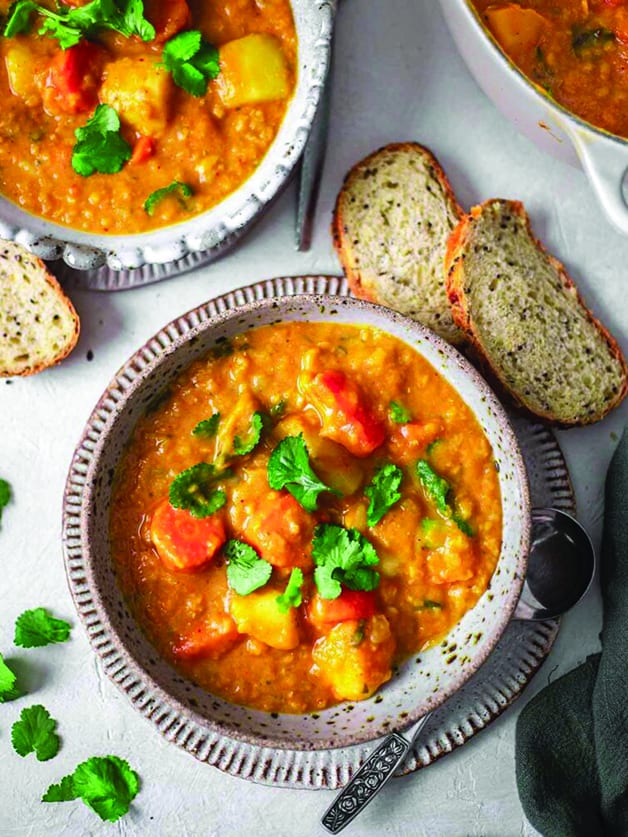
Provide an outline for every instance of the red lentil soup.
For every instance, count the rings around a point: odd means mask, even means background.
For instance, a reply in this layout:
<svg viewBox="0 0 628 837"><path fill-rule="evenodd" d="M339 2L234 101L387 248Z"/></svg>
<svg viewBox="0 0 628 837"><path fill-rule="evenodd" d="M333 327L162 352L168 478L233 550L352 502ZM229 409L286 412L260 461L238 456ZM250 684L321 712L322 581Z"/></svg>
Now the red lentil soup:
<svg viewBox="0 0 628 837"><path fill-rule="evenodd" d="M259 327L225 344L182 374L154 410L140 420L116 474L111 513L111 551L121 587L135 617L162 656L198 685L232 702L269 711L296 713L319 710L344 700L358 701L373 694L407 656L441 639L485 591L501 551L501 494L491 446L477 421L455 390L410 346L375 328L332 324L294 323Z"/></svg>
<svg viewBox="0 0 628 837"><path fill-rule="evenodd" d="M504 50L533 82L543 88L560 104L592 124L623 137L628 137L628 0L526 0L522 2L499 3L494 0L471 0Z"/></svg>
<svg viewBox="0 0 628 837"><path fill-rule="evenodd" d="M51 0L43 0L35 12L9 15L10 0L0 0L0 19L9 17L0 40L0 192L23 209L62 225L97 234L134 234L187 219L212 207L239 187L256 169L276 135L294 89L296 72L296 33L289 0L147 0L132 5L128 0L69 0L59 16ZM83 10L97 21L86 28L77 14ZM140 6L140 15L122 12Z"/></svg>

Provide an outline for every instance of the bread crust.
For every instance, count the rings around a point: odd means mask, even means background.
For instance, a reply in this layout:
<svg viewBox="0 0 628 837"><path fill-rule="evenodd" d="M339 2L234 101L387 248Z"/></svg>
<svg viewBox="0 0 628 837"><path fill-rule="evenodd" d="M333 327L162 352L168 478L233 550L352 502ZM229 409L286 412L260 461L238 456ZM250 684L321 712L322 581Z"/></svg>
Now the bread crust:
<svg viewBox="0 0 628 837"><path fill-rule="evenodd" d="M353 166L345 176L336 200L332 216L331 233L334 246L351 290L355 296L371 302L382 304L376 293L364 286L360 271L354 268L355 261L350 236L346 235L343 212L343 202L351 190L353 183L384 154L393 154L399 152L414 152L420 154L433 169L448 199L458 218L462 219L465 213L458 202L452 187L441 165L430 149L418 143L409 141L389 144L381 147Z"/></svg>
<svg viewBox="0 0 628 837"><path fill-rule="evenodd" d="M628 393L628 369L625 358L616 340L599 320L592 314L563 264L550 253L533 233L530 220L522 202L500 199L489 199L471 209L470 213L464 216L450 235L447 247L445 260L446 288L455 323L465 334L472 348L482 360L490 375L524 412L556 426L565 428L596 423L622 402ZM601 413L568 422L559 419L553 414L533 409L526 403L525 399L505 381L500 369L489 358L474 325L465 291L464 252L470 237L473 226L487 208L496 203L508 208L509 213L520 217L532 242L548 260L557 273L566 292L573 294L591 325L598 331L607 344L612 355L621 364L623 384L616 396Z"/></svg>
<svg viewBox="0 0 628 837"><path fill-rule="evenodd" d="M22 253L28 257L29 263L27 269L31 271L40 271L40 279L46 282L59 301L67 310L73 323L73 332L69 339L60 351L50 359L27 367L19 371L8 369L0 368L0 378L31 376L55 365L67 357L77 344L80 334L80 321L74 305L61 287L57 279L47 268L42 260L28 252L24 251L16 244L9 242L2 242L0 248L0 261L7 258L6 247L22 250L19 255L22 259ZM20 269L25 269L23 264Z"/></svg>

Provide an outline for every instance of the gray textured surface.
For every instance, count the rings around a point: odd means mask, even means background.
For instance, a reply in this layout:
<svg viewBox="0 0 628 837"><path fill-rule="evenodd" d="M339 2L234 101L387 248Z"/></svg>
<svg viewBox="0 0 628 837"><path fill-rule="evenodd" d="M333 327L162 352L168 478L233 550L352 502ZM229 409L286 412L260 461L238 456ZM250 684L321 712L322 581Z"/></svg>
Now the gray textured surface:
<svg viewBox="0 0 628 837"><path fill-rule="evenodd" d="M75 354L60 367L35 378L0 384L0 475L12 481L17 499L5 512L0 537L0 650L23 671L34 702L42 702L58 720L64 747L56 759L45 764L15 756L9 745L9 727L28 700L0 706L0 836L21 837L95 835L202 837L298 837L322 833L316 822L333 798L329 792L275 790L242 782L201 764L159 738L101 673L80 626L69 645L20 652L12 646L12 621L24 608L46 603L76 622L63 574L60 541L61 496L69 457L93 404L119 365L167 320L217 294L264 277L293 273L324 273L338 270L328 233L329 213L344 171L361 156L387 141L410 138L429 144L438 155L465 206L495 195L525 200L538 233L567 264L590 303L628 349L625 264L628 242L607 225L582 174L541 154L499 115L470 79L455 52L433 0L399 0L366 4L348 0L341 7L329 155L312 252L298 255L294 250L292 189L233 254L198 273L125 294L103 295L72 293L83 322L83 335ZM514 779L514 723L521 704L549 679L570 668L596 647L600 619L596 591L565 620L550 658L521 702L473 741L423 772L394 782L347 834L435 837L516 837L533 833L524 821ZM127 757L142 776L143 788L130 815L117 825L105 825L79 803L40 805L37 800L46 787L89 755L111 752ZM599 542L603 474L628 411L626 405L599 426L560 434L575 484L582 519Z"/></svg>

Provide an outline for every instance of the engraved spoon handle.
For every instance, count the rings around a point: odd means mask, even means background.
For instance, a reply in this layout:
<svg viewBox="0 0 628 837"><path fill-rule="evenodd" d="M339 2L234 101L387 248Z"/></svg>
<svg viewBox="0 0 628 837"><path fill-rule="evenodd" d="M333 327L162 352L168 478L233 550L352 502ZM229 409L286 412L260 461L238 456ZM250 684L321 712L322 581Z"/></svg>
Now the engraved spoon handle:
<svg viewBox="0 0 628 837"><path fill-rule="evenodd" d="M333 834L337 834L347 826L372 800L393 775L413 744L415 739L429 718L429 712L404 733L393 733L386 737L359 769L324 814L321 821L326 830Z"/></svg>

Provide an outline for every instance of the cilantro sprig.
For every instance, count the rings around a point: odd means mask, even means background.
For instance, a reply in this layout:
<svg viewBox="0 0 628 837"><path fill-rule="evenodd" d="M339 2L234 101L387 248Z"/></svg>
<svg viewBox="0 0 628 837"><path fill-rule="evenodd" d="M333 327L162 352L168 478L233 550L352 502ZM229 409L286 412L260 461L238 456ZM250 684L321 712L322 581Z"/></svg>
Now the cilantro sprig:
<svg viewBox="0 0 628 837"><path fill-rule="evenodd" d="M389 404L389 415L393 422L400 424L402 424L410 422L412 417L410 411L401 404L393 400Z"/></svg>
<svg viewBox="0 0 628 837"><path fill-rule="evenodd" d="M224 506L226 502L226 495L224 491L214 487L215 480L225 475L225 472L218 473L212 464L201 462L181 472L171 483L169 489L169 502L175 508L188 510L193 517L198 518L208 517Z"/></svg>
<svg viewBox="0 0 628 837"><path fill-rule="evenodd" d="M426 460L419 460L416 466L416 470L421 483L427 494L435 504L438 511L446 517L451 518L461 531L468 536L473 536L473 530L470 524L459 515L454 510L448 501L451 489L450 483L436 472Z"/></svg>
<svg viewBox="0 0 628 837"><path fill-rule="evenodd" d="M71 630L71 626L67 621L55 618L44 607L40 607L23 612L16 620L14 641L17 646L24 648L40 647L56 643L62 643L68 640Z"/></svg>
<svg viewBox="0 0 628 837"><path fill-rule="evenodd" d="M235 436L233 442L233 453L240 456L246 455L254 450L260 442L262 433L264 426L264 417L261 412L257 411L252 414L250 428L247 435L243 438L238 435Z"/></svg>
<svg viewBox="0 0 628 837"><path fill-rule="evenodd" d="M12 701L21 696L21 692L17 685L17 678L14 672L9 667L0 653L0 703Z"/></svg>
<svg viewBox="0 0 628 837"><path fill-rule="evenodd" d="M33 751L36 755L38 761L45 761L52 759L59 752L60 740L55 731L57 722L41 704L23 709L19 720L12 725L11 738L13 747L18 755L25 757Z"/></svg>
<svg viewBox="0 0 628 837"><path fill-rule="evenodd" d="M192 429L192 435L203 438L211 438L216 435L220 421L221 415L218 411L209 418L201 421Z"/></svg>
<svg viewBox="0 0 628 837"><path fill-rule="evenodd" d="M307 511L313 512L317 509L318 495L323 492L329 492L339 495L339 492L331 488L321 481L311 467L308 450L302 435L297 436L289 436L284 438L273 451L269 459L267 467L267 474L270 487L276 490L287 489Z"/></svg>
<svg viewBox="0 0 628 837"><path fill-rule="evenodd" d="M185 200L193 195L193 189L189 184L175 180L168 185L152 192L144 202L143 208L150 217L154 214L156 205L169 195L175 193L179 193L177 197L183 209L188 209Z"/></svg>
<svg viewBox="0 0 628 837"><path fill-rule="evenodd" d="M254 548L244 542L233 539L227 542L225 549L225 555L228 559L227 574L227 579L230 587L239 595L246 596L263 586L268 582L272 573L272 565L260 557Z"/></svg>
<svg viewBox="0 0 628 837"><path fill-rule="evenodd" d="M145 18L143 0L95 0L83 6L72 7L59 4L55 12L31 0L18 0L10 8L7 22L4 31L5 37L10 37L30 31L33 16L37 15L43 18L38 34L47 35L57 39L63 50L75 45L84 38L91 36L99 29L108 29L116 31L128 38L137 37L144 41L152 41L156 36L155 30L151 23Z"/></svg>
<svg viewBox="0 0 628 837"><path fill-rule="evenodd" d="M304 580L303 573L300 568L293 568L286 587L283 593L277 597L276 601L280 612L285 614L293 607L299 607L302 602L302 587Z"/></svg>
<svg viewBox="0 0 628 837"><path fill-rule="evenodd" d="M108 105L100 104L85 125L76 129L75 134L77 141L73 149L71 161L74 171L85 178L97 172L109 174L117 173L130 158L132 153L131 146L120 134L120 120L116 111Z"/></svg>
<svg viewBox="0 0 628 837"><path fill-rule="evenodd" d="M12 495L10 484L4 479L0 478L0 522L2 518L2 513L4 509L9 503L11 499Z"/></svg>
<svg viewBox="0 0 628 837"><path fill-rule="evenodd" d="M402 469L391 463L384 465L376 472L371 481L364 491L365 495L370 500L367 512L367 523L369 527L375 526L398 501L401 497L399 490L403 477Z"/></svg>
<svg viewBox="0 0 628 837"><path fill-rule="evenodd" d="M175 84L194 96L199 97L205 95L208 85L208 81L216 78L220 72L219 55L217 48L203 40L201 32L197 30L189 30L180 33L168 41L164 47L162 57L163 66L171 73Z"/></svg>
<svg viewBox="0 0 628 837"><path fill-rule="evenodd" d="M315 583L322 598L335 600L341 593L343 584L351 589L368 591L376 589L379 584L379 573L372 568L379 563L379 556L370 542L355 528L349 529L333 524L321 524L315 528L312 553L316 568L314 574Z"/></svg>
<svg viewBox="0 0 628 837"><path fill-rule="evenodd" d="M48 803L70 801L79 798L104 821L114 822L127 813L133 800L139 791L140 785L139 778L126 761L115 756L110 755L101 757L93 757L78 765L72 774L66 776L57 784L51 785L41 800Z"/></svg>

